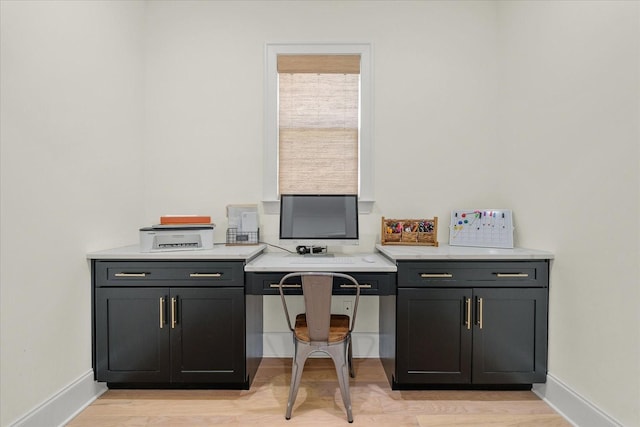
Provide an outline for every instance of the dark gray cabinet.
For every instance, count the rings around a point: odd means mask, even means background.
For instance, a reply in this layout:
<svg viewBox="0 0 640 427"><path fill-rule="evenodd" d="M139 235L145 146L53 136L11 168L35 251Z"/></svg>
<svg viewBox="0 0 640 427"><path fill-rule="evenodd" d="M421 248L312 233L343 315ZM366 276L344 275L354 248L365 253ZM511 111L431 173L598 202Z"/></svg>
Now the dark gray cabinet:
<svg viewBox="0 0 640 427"><path fill-rule="evenodd" d="M96 380L108 383L110 387L123 386L183 387L188 386L248 388L258 366L262 353L262 302L259 296L245 296L243 262L212 261L93 261L94 295L94 364Z"/></svg>
<svg viewBox="0 0 640 427"><path fill-rule="evenodd" d="M95 355L96 359L95 374L98 381L122 383L170 382L170 339L169 328L161 313L166 316L165 308L161 308L168 296L168 289L158 288L97 288L96 292L95 305Z"/></svg>
<svg viewBox="0 0 640 427"><path fill-rule="evenodd" d="M474 315L477 319L473 328L473 347L472 384L528 384L545 382L547 366L547 341L548 295L547 288L504 288L500 289L476 288L474 292Z"/></svg>
<svg viewBox="0 0 640 427"><path fill-rule="evenodd" d="M442 262L421 261L417 262L398 262L398 288L396 297L381 297L380 326L381 335L380 354L389 380L393 388L410 388L428 386L466 386L472 387L519 385L527 387L533 383L544 382L546 377L548 292L548 261L452 261Z"/></svg>
<svg viewBox="0 0 640 427"><path fill-rule="evenodd" d="M406 383L460 383L469 382L471 375L471 340L472 332L463 325L465 313L465 301L469 294L464 290L420 289L398 289L397 350L397 382L401 384Z"/></svg>

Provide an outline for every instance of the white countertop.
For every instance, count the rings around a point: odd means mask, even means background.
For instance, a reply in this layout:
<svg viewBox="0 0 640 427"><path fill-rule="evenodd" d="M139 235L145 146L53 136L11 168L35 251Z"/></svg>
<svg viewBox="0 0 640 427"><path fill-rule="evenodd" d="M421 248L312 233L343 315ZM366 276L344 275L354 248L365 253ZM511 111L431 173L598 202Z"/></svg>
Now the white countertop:
<svg viewBox="0 0 640 427"><path fill-rule="evenodd" d="M314 257L306 257L296 254L274 253L265 253L246 264L245 271L250 272L280 272L313 271L354 272L396 272L397 270L395 263L379 253L347 254L339 254L335 255L334 260L320 256ZM344 261L345 257L350 262L334 262L337 261Z"/></svg>
<svg viewBox="0 0 640 427"><path fill-rule="evenodd" d="M209 250L193 250L150 252L140 252L139 245L134 245L87 253L87 259L107 260L248 260L245 271L263 272L274 271L283 272L307 270L322 271L383 272L396 272L397 268L394 261L403 260L530 260L553 259L555 254L546 251L522 248L507 249L453 246L441 244L437 247L427 246L375 245L377 253L347 254L337 254L336 258L350 258L350 263L336 263L329 260L323 262L322 257L314 258L304 257L296 254L274 253L262 253L267 245L228 246L220 244ZM369 257L375 262L366 262ZM305 263L309 259L318 260Z"/></svg>
<svg viewBox="0 0 640 427"><path fill-rule="evenodd" d="M148 252L140 252L139 245L134 245L94 252L87 254L87 259L108 260L172 260L225 260L229 259L240 260L249 260L260 254L267 246L263 244L255 245L248 245L228 246L222 244L215 245L213 249Z"/></svg>
<svg viewBox="0 0 640 427"><path fill-rule="evenodd" d="M376 249L388 257L394 260L506 260L511 260L554 259L554 254L550 252L539 250L520 248L508 249L475 247L451 246L445 244L441 244L437 247L429 246L415 246L385 245L377 244Z"/></svg>

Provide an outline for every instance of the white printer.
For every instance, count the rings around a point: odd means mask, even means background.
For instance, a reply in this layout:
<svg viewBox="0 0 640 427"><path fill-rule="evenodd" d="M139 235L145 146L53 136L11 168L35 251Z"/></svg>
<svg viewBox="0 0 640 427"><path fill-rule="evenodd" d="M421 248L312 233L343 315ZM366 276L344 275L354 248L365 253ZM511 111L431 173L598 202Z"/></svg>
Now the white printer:
<svg viewBox="0 0 640 427"><path fill-rule="evenodd" d="M176 224L166 225L162 224L149 227L140 228L140 252L146 252L188 250L213 249L214 244L213 239L214 224Z"/></svg>

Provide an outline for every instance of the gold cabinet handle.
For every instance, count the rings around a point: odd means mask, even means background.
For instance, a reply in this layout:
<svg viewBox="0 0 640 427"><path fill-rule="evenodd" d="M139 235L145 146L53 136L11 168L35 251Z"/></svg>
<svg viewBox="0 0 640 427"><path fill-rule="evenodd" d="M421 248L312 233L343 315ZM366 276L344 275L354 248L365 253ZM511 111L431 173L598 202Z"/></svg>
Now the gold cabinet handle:
<svg viewBox="0 0 640 427"><path fill-rule="evenodd" d="M121 272L119 273L115 273L115 277L146 277L146 274L148 274L144 272L136 273L131 273Z"/></svg>
<svg viewBox="0 0 640 427"><path fill-rule="evenodd" d="M529 274L527 273L495 273L497 278L525 278L529 277Z"/></svg>
<svg viewBox="0 0 640 427"><path fill-rule="evenodd" d="M176 307L177 299L175 298L171 298L171 328L174 329L176 324Z"/></svg>
<svg viewBox="0 0 640 427"><path fill-rule="evenodd" d="M356 288L356 285L354 284L348 284L344 283L339 285L340 288ZM369 284L360 284L359 287L365 289L371 289L373 285Z"/></svg>
<svg viewBox="0 0 640 427"><path fill-rule="evenodd" d="M282 287L285 288L300 288L301 286L301 284L283 284ZM270 286L270 288L279 288L279 284L275 283L271 283Z"/></svg>
<svg viewBox="0 0 640 427"><path fill-rule="evenodd" d="M480 329L483 329L483 298L478 298L478 325Z"/></svg>
<svg viewBox="0 0 640 427"><path fill-rule="evenodd" d="M471 330L471 298L465 298L465 306L466 310L465 323L467 330Z"/></svg>
<svg viewBox="0 0 640 427"><path fill-rule="evenodd" d="M188 276L195 278L212 278L221 277L222 275L222 273L190 273L190 275Z"/></svg>
<svg viewBox="0 0 640 427"><path fill-rule="evenodd" d="M423 273L419 276L422 278L452 278L453 276L453 274L449 273Z"/></svg>
<svg viewBox="0 0 640 427"><path fill-rule="evenodd" d="M160 314L159 319L160 317L160 328L162 329L164 325L165 321L164 322L164 317L165 307L164 309L165 303L165 298L163 297L162 296L159 300L159 304Z"/></svg>

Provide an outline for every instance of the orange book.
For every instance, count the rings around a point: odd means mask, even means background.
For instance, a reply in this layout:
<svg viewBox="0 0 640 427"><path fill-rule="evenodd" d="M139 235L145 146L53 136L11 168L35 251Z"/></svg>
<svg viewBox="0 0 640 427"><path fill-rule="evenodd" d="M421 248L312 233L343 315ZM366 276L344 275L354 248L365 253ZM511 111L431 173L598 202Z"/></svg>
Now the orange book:
<svg viewBox="0 0 640 427"><path fill-rule="evenodd" d="M211 217L203 215L165 215L160 217L160 224L211 224Z"/></svg>

